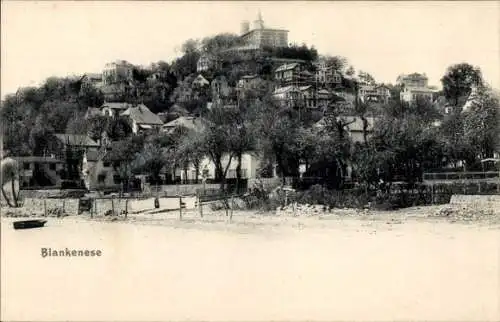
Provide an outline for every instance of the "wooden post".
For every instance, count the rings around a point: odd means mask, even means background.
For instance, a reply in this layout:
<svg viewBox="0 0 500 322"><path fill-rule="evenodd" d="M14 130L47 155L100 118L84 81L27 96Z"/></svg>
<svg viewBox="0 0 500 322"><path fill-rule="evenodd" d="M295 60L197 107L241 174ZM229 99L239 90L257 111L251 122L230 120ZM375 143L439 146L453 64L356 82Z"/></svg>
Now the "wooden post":
<svg viewBox="0 0 500 322"><path fill-rule="evenodd" d="M434 186L435 185L431 184L431 203L433 206L434 202Z"/></svg>
<svg viewBox="0 0 500 322"><path fill-rule="evenodd" d="M111 199L112 205L112 216L116 215L115 214L114 199L114 195Z"/></svg>
<svg viewBox="0 0 500 322"><path fill-rule="evenodd" d="M203 210L202 205L201 198L198 193L197 199L198 205L200 216L202 219L203 217Z"/></svg>
<svg viewBox="0 0 500 322"><path fill-rule="evenodd" d="M97 197L95 200L94 198L95 213L96 217L98 214L97 201Z"/></svg>
<svg viewBox="0 0 500 322"><path fill-rule="evenodd" d="M230 221L231 223L233 214L234 202L234 193L231 197L231 205L229 221Z"/></svg>
<svg viewBox="0 0 500 322"><path fill-rule="evenodd" d="M179 196L179 220L182 220L182 196Z"/></svg>
<svg viewBox="0 0 500 322"><path fill-rule="evenodd" d="M44 216L47 217L47 212L46 203L46 199L44 199Z"/></svg>
<svg viewBox="0 0 500 322"><path fill-rule="evenodd" d="M62 206L63 210L63 213L65 213L65 199L63 199L63 208Z"/></svg>
<svg viewBox="0 0 500 322"><path fill-rule="evenodd" d="M126 198L125 207L125 219L127 218L128 214L128 198Z"/></svg>

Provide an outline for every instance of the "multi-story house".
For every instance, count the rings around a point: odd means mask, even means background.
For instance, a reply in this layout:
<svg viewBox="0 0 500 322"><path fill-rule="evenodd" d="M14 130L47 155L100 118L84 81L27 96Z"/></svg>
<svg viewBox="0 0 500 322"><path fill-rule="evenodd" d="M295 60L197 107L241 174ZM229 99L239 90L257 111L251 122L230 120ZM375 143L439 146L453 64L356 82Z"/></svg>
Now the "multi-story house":
<svg viewBox="0 0 500 322"><path fill-rule="evenodd" d="M19 179L20 187L49 186L57 187L61 185L61 171L64 167L64 161L51 157L27 156L22 157L11 157L18 162L19 170Z"/></svg>
<svg viewBox="0 0 500 322"><path fill-rule="evenodd" d="M250 29L250 23L244 20L241 24L241 37L243 41L246 45L254 48L273 47L288 47L288 30L271 28L265 28L263 19L259 10L257 21L256 19L254 22L253 27L254 28Z"/></svg>
<svg viewBox="0 0 500 322"><path fill-rule="evenodd" d="M332 87L340 85L342 82L342 77L341 73L336 70L331 66L328 66L323 60L315 64L316 71L315 72L315 80L317 84L324 86Z"/></svg>
<svg viewBox="0 0 500 322"><path fill-rule="evenodd" d="M304 86L299 86L289 85L291 86L280 87L276 89L273 93L273 98L279 102L283 106L296 107L311 108L309 109L325 108L328 106L330 99L330 92L324 89L318 90L314 87L310 85Z"/></svg>
<svg viewBox="0 0 500 322"><path fill-rule="evenodd" d="M291 63L282 65L277 68L274 73L275 79L281 86L294 85L298 86L302 86L314 84L314 74L313 74L305 69L304 66L298 63Z"/></svg>
<svg viewBox="0 0 500 322"><path fill-rule="evenodd" d="M219 59L215 56L209 53L203 53L200 57L197 62L197 72L203 72L211 69L215 69L218 68L219 64Z"/></svg>
<svg viewBox="0 0 500 322"><path fill-rule="evenodd" d="M397 82L396 80L397 85L402 85L405 87L415 87L417 88L428 87L428 78L424 72L423 74L417 73L414 73L410 74L403 74L399 76L398 75Z"/></svg>
<svg viewBox="0 0 500 322"><path fill-rule="evenodd" d="M232 92L232 88L229 85L227 80L225 76L217 76L217 77L213 79L211 83L212 98L212 102L221 104L227 102L230 98Z"/></svg>
<svg viewBox="0 0 500 322"><path fill-rule="evenodd" d="M133 70L134 66L130 63L124 60L119 60L114 62L108 63L104 67L102 75L104 84L106 85L113 84L118 82L127 81L131 81L133 78Z"/></svg>
<svg viewBox="0 0 500 322"><path fill-rule="evenodd" d="M382 85L361 85L359 89L359 95L362 100L366 102L371 102L388 103L390 96L390 90L388 86Z"/></svg>
<svg viewBox="0 0 500 322"><path fill-rule="evenodd" d="M97 88L101 88L103 85L103 78L102 74L98 73L89 73L85 74L82 80L84 85L89 85L93 86Z"/></svg>
<svg viewBox="0 0 500 322"><path fill-rule="evenodd" d="M428 87L428 78L425 74L413 73L406 75L400 75L397 79L397 84L403 88L400 94L401 101L406 102L411 104L416 102L418 98L422 98L431 101L433 100L434 94L436 91Z"/></svg>

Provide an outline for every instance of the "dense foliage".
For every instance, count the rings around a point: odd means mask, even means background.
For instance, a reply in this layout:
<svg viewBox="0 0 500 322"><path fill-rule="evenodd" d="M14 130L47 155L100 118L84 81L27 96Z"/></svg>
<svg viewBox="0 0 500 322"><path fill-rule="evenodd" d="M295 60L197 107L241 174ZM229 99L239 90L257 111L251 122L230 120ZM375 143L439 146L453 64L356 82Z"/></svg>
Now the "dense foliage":
<svg viewBox="0 0 500 322"><path fill-rule="evenodd" d="M179 105L187 113L201 117L203 127L196 130L186 128L144 137L132 135L131 123L125 118L86 115L88 107L99 107L104 101L105 93L77 78L49 78L39 87L20 88L15 95L8 95L2 103L1 112L4 147L12 155L47 155L59 149L52 136L57 133L85 134L99 142L105 135L115 146L112 158L125 161L118 168L123 178L144 172L157 181L161 174L172 173L176 168L185 171L192 165L198 170L203 157L208 157L215 165L215 180L224 184L230 162L237 163L237 178L241 178L242 155L249 151L262 159L259 176L270 176L274 165L280 177L299 177L301 165L305 165L303 176L320 177L322 183L331 188L343 188L348 173L365 186L378 186L395 181L418 182L425 170L462 165L469 169L480 168L480 159L491 157L496 150L499 134L499 96L485 85L479 69L466 63L450 66L442 79L444 101L438 104L420 100L410 106L399 101L400 88L389 84L391 98L388 103L376 106L361 101L358 96L359 84L376 84L374 77L368 73L359 71L357 79L352 78L356 72L344 57L319 56L315 48L304 45L278 49L264 48L262 59L247 59L240 53L227 50L241 44L240 37L230 34L222 34L200 40L189 40L182 47L182 55L169 64L161 61L147 68L134 67L132 79L118 81L124 90L116 101L145 104L153 113L166 112ZM345 76L342 84L345 91L354 95L354 103L349 111L332 101L325 111L308 111L296 106L282 106L273 101L271 93L275 86L272 73L276 65L265 57L296 59L312 62L319 58ZM210 84L194 86L193 81L198 77L197 62L202 55L213 55L219 63L200 74L208 80L220 79L229 86L227 92L215 92ZM357 142L349 135L348 126L352 123L347 115L361 118L363 139ZM260 77L253 88L242 89L237 96L234 87L243 75L256 75ZM475 98L466 111L462 108L474 87L478 89ZM213 102L212 109L207 108L207 102ZM445 105L450 110L448 114L443 113ZM368 117L374 119L373 124L369 124ZM321 120L323 126L314 126Z"/></svg>

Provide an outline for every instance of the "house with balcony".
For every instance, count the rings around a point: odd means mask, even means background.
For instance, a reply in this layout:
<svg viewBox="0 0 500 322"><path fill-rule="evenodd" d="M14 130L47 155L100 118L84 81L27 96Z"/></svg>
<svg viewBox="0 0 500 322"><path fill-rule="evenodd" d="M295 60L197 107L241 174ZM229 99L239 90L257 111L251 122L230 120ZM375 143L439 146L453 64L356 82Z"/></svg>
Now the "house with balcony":
<svg viewBox="0 0 500 322"><path fill-rule="evenodd" d="M292 85L301 86L314 84L314 74L305 69L304 65L297 63L292 63L290 64L285 64L280 66L274 71L274 75L275 81L279 83L281 87L282 86Z"/></svg>
<svg viewBox="0 0 500 322"><path fill-rule="evenodd" d="M382 85L361 85L359 89L359 96L362 101L367 102L371 102L382 103L386 104L389 100L391 95L390 94L390 90L388 86Z"/></svg>
<svg viewBox="0 0 500 322"><path fill-rule="evenodd" d="M317 85L331 88L332 87L339 87L342 83L342 77L341 73L334 69L333 66L328 66L323 60L314 64L315 66L315 71L314 75L315 81Z"/></svg>

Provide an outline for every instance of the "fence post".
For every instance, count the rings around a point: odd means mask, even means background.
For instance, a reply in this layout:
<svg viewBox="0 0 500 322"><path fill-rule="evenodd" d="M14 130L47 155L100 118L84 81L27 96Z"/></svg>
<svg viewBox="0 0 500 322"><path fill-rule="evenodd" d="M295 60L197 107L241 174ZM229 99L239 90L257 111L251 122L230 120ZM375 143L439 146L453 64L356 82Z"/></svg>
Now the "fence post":
<svg viewBox="0 0 500 322"><path fill-rule="evenodd" d="M47 217L47 212L46 203L46 199L44 199L44 216Z"/></svg>
<svg viewBox="0 0 500 322"><path fill-rule="evenodd" d="M127 218L128 214L128 198L124 199L126 200L125 205L125 219Z"/></svg>
<svg viewBox="0 0 500 322"><path fill-rule="evenodd" d="M203 219L203 210L202 205L201 198L199 194L197 194L197 198L198 206L201 219L202 217Z"/></svg>
<svg viewBox="0 0 500 322"><path fill-rule="evenodd" d="M179 220L182 220L182 196L179 196Z"/></svg>
<svg viewBox="0 0 500 322"><path fill-rule="evenodd" d="M94 199L95 210L95 214L97 217L98 213L97 202L97 199L98 198Z"/></svg>
<svg viewBox="0 0 500 322"><path fill-rule="evenodd" d="M112 208L112 216L116 215L115 214L115 212L114 201L115 197L114 196L111 198Z"/></svg>
<svg viewBox="0 0 500 322"><path fill-rule="evenodd" d="M231 195L231 205L229 220L231 223L233 214L234 202L234 195L235 194Z"/></svg>
<svg viewBox="0 0 500 322"><path fill-rule="evenodd" d="M62 206L63 210L63 213L65 213L65 199L63 199L63 208Z"/></svg>

